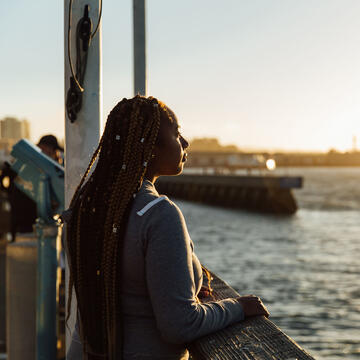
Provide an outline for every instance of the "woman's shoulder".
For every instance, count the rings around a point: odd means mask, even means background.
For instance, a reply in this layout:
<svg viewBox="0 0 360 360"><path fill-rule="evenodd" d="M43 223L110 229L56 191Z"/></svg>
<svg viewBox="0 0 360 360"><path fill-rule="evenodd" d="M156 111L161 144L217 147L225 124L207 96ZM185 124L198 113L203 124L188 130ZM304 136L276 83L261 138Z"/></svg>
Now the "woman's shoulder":
<svg viewBox="0 0 360 360"><path fill-rule="evenodd" d="M144 217L159 217L166 218L176 216L182 216L181 210L179 209L177 205L166 196L158 193L154 185L150 183L151 184L143 184L139 192L136 194L134 203L133 212L135 212L137 216Z"/></svg>

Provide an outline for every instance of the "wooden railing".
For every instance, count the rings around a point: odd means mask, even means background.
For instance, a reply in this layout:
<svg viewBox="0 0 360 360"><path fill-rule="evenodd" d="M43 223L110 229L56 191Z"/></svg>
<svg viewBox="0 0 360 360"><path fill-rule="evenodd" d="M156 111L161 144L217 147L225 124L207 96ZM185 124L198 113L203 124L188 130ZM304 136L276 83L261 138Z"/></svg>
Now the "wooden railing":
<svg viewBox="0 0 360 360"><path fill-rule="evenodd" d="M195 360L231 360L235 359L248 360L302 360L315 359L284 333L270 320L262 316L257 316L232 325L218 332L202 337L190 345L189 349L191 354L191 358ZM226 298L231 298L240 296L235 290L213 273L212 286L214 290L213 298L209 297L207 301L218 300Z"/></svg>

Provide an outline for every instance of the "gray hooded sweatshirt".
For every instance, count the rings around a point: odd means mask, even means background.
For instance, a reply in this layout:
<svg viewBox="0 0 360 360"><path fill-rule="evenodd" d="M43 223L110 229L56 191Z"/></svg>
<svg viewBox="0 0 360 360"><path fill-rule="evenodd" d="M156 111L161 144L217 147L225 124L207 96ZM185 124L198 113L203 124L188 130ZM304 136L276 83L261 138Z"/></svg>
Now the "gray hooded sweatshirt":
<svg viewBox="0 0 360 360"><path fill-rule="evenodd" d="M203 283L202 267L194 251L194 245L188 233L184 218L179 208L165 196L160 196L151 182L145 179L133 202L124 239L122 258L121 302L123 334L123 360L139 360L162 359L185 360L190 357L185 345L200 337L224 328L233 323L245 319L241 304L234 299L228 299L201 304L196 297ZM67 360L80 360L82 351L78 334L75 328L72 342L67 356Z"/></svg>

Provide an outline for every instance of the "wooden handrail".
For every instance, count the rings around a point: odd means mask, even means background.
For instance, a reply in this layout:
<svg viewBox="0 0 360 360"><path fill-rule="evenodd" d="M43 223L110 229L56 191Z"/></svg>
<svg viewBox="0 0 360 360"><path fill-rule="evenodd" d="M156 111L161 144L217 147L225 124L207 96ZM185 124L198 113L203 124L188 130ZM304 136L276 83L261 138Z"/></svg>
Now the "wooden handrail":
<svg viewBox="0 0 360 360"><path fill-rule="evenodd" d="M293 340L283 332L272 322L263 316L257 316L237 323L215 333L200 338L189 346L190 353L193 360L232 360L236 359L247 360L315 360ZM232 298L240 296L234 289L216 275L212 273L212 286L214 290L213 297L206 298L202 302L206 302L228 298Z"/></svg>

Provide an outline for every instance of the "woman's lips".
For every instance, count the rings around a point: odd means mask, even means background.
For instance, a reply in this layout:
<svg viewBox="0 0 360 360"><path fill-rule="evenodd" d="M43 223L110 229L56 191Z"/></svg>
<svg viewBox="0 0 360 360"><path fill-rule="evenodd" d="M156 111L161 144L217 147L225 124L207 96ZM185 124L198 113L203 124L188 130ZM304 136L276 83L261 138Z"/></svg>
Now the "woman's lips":
<svg viewBox="0 0 360 360"><path fill-rule="evenodd" d="M187 153L184 153L182 160L182 162L185 162L187 159Z"/></svg>

